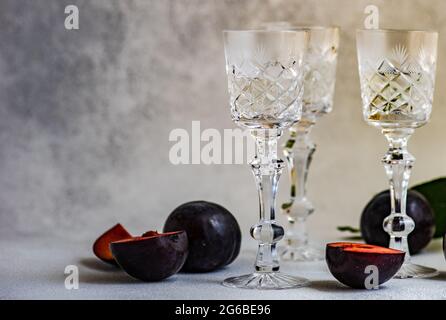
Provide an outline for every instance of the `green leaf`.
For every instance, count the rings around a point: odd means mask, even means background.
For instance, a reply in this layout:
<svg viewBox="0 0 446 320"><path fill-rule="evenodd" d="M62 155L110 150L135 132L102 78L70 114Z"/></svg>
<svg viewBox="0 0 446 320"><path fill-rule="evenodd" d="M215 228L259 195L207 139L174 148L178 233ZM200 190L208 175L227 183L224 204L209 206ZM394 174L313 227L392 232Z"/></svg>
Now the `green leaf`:
<svg viewBox="0 0 446 320"><path fill-rule="evenodd" d="M296 195L296 187L293 183L291 186L291 197L295 197Z"/></svg>
<svg viewBox="0 0 446 320"><path fill-rule="evenodd" d="M291 207L293 203L291 202L286 202L288 203L283 203L281 207L284 211L285 210Z"/></svg>
<svg viewBox="0 0 446 320"><path fill-rule="evenodd" d="M288 139L285 145L286 150L287 149L292 149L295 143L295 140L293 139Z"/></svg>
<svg viewBox="0 0 446 320"><path fill-rule="evenodd" d="M346 241L358 241L363 240L363 239L362 235L355 235L351 236L343 237L342 239Z"/></svg>
<svg viewBox="0 0 446 320"><path fill-rule="evenodd" d="M435 218L436 230L434 236L434 238L444 237L443 236L446 232L446 177L442 177L431 181L414 186L412 189L417 191L424 195L430 204L434 212Z"/></svg>
<svg viewBox="0 0 446 320"><path fill-rule="evenodd" d="M337 230L343 232L360 233L360 229L358 228L357 228L350 226L339 226L338 225Z"/></svg>

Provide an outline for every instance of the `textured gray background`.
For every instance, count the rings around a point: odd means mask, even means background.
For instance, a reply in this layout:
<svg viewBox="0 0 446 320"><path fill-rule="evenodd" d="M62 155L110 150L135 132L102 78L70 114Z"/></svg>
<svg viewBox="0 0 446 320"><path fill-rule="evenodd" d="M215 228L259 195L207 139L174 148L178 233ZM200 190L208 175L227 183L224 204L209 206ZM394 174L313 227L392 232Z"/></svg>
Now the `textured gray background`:
<svg viewBox="0 0 446 320"><path fill-rule="evenodd" d="M385 188L386 180L379 160L386 147L384 139L377 130L367 126L362 120L354 36L356 28L362 27L364 6L377 3L381 9L381 27L438 29L441 33L435 102L432 123L416 132L410 143L410 149L417 159L411 182L415 183L446 174L446 151L444 139L446 120L445 63L446 1L430 1L284 0L252 1L159 0L155 1L113 0L68 1L44 0L0 0L0 226L3 237L12 234L56 233L81 238L93 238L101 231L119 220L135 233L162 226L164 219L173 208L187 200L204 199L222 203L237 216L245 233L256 220L257 204L255 188L249 167L241 165L171 165L168 160L169 132L174 128L190 128L192 120L201 120L202 128L233 128L229 114L221 32L225 28L237 28L274 20L290 20L302 23L335 24L342 28L334 112L322 120L313 133L318 146L310 178L309 192L318 210L309 222L314 235L326 240L336 235L335 226L339 224L357 224L360 212L373 193ZM64 6L75 3L80 8L80 31L64 30ZM283 179L281 199L288 183Z"/></svg>

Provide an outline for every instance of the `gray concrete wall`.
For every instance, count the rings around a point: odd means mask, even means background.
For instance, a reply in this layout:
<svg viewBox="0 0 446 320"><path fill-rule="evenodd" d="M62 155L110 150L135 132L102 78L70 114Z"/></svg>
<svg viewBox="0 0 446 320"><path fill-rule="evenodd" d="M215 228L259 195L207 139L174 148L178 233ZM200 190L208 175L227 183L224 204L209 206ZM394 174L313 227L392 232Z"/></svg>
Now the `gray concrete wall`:
<svg viewBox="0 0 446 320"><path fill-rule="evenodd" d="M376 3L381 9L381 27L436 29L440 31L439 59L434 109L431 123L417 132L410 142L410 149L417 158L411 182L415 183L446 174L446 110L443 105L446 98L445 84L446 2L441 0L396 1L317 0L222 1L188 0L63 0L0 0L0 226L2 234L56 232L82 237L94 237L96 233L117 221L124 223L135 233L162 227L164 219L173 208L187 200L204 199L222 203L237 216L245 233L257 217L256 193L249 167L241 165L197 165L175 166L169 163L169 133L174 128L190 128L192 120L200 120L202 128L232 128L228 104L221 31L225 28L239 28L264 21L287 20L318 24L336 24L342 28L334 112L320 121L313 134L319 148L315 156L309 183L309 193L318 209L310 221L311 231L320 238L333 237L337 224L357 224L361 210L372 195L386 187L386 178L379 160L386 148L384 139L377 130L367 126L362 119L354 35L355 29L362 26L364 6ZM80 31L64 30L64 6L75 3L80 9ZM280 197L284 200L287 182L283 178Z"/></svg>

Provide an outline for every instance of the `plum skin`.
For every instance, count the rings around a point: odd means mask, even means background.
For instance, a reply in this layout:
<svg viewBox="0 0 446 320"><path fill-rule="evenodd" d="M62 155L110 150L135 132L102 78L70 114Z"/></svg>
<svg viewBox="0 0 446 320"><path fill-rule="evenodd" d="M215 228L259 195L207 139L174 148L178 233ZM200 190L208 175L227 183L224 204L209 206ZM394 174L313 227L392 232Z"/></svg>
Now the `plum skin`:
<svg viewBox="0 0 446 320"><path fill-rule="evenodd" d="M446 232L443 237L443 252L446 260Z"/></svg>
<svg viewBox="0 0 446 320"><path fill-rule="evenodd" d="M415 222L415 229L408 236L408 242L410 254L415 254L419 252L429 244L435 232L435 224L433 211L427 199L420 193L414 190L409 190L407 195L406 212ZM360 225L361 233L366 243L385 247L389 246L390 236L383 228L383 221L391 213L390 198L390 191L386 190L379 193L371 199L364 209L361 216Z"/></svg>
<svg viewBox="0 0 446 320"><path fill-rule="evenodd" d="M189 241L189 255L181 271L192 272L207 272L212 271L229 264L234 261L240 252L241 240L241 232L238 223L232 214L225 208L217 204L205 201L194 201L183 204L174 209L167 219L164 226L164 232L179 230L185 230Z"/></svg>
<svg viewBox="0 0 446 320"><path fill-rule="evenodd" d="M171 276L179 271L185 263L188 253L188 240L185 231L179 231L168 235L162 234L156 236L146 237L141 237L114 242L109 245L115 260L122 269L131 276L140 280L149 282L162 280Z"/></svg>
<svg viewBox="0 0 446 320"><path fill-rule="evenodd" d="M352 288L359 289L365 289L365 280L370 275L365 273L366 266L375 265L378 269L378 281L380 285L386 282L390 279L397 273L404 261L405 254L404 252L387 254L379 253L349 252L340 247L332 247L327 243L326 252L326 261L330 271L335 278L340 282Z"/></svg>

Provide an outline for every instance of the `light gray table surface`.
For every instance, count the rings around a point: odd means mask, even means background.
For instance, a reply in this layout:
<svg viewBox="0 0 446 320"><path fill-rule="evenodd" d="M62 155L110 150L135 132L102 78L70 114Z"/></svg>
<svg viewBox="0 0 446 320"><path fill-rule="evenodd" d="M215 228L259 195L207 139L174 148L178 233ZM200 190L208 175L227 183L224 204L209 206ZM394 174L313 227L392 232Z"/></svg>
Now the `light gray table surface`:
<svg viewBox="0 0 446 320"><path fill-rule="evenodd" d="M132 279L123 272L104 264L93 256L90 242L46 237L19 237L15 239L4 239L0 241L0 299L7 299L214 299L387 299L446 299L446 264L439 241L434 241L424 253L414 257L414 261L438 268L441 272L438 277L431 279L412 279L402 280L394 279L388 282L378 290L356 290L345 287L335 280L329 272L324 261L298 264L282 263L282 271L306 277L311 280L311 286L289 290L267 291L258 291L226 288L219 283L226 277L250 272L255 256L254 247L243 249L238 259L230 266L216 272L201 274L179 274L165 281L156 283L145 283ZM66 290L64 284L65 277L64 272L66 265L76 265L79 269L79 290Z"/></svg>

